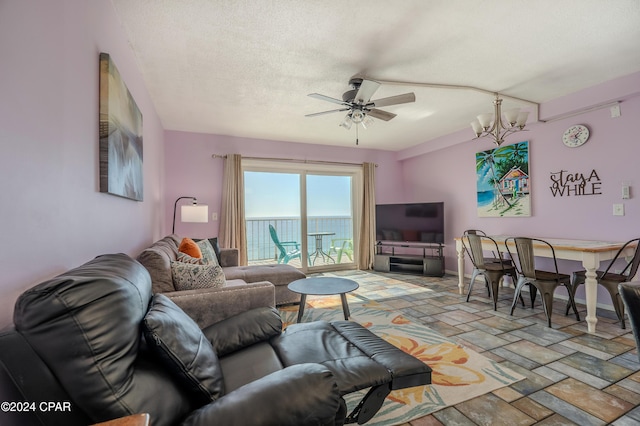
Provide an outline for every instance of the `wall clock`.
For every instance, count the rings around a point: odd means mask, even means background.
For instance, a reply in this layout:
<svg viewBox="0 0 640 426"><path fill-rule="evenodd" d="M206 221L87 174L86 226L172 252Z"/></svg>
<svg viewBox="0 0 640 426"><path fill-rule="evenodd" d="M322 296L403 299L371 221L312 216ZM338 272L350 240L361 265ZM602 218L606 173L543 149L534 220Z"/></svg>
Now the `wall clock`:
<svg viewBox="0 0 640 426"><path fill-rule="evenodd" d="M578 147L586 143L589 138L589 131L587 127L583 125L573 125L564 131L562 138L563 144L570 148Z"/></svg>

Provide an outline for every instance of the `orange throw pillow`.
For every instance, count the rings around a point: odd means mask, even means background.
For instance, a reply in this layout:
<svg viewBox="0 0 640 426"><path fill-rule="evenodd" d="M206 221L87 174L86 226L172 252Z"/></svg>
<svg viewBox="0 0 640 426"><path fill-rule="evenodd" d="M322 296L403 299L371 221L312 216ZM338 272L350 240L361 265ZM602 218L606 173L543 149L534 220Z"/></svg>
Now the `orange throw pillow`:
<svg viewBox="0 0 640 426"><path fill-rule="evenodd" d="M189 238L183 238L178 248L179 252L184 253L194 258L203 258L202 253L199 247L195 241Z"/></svg>

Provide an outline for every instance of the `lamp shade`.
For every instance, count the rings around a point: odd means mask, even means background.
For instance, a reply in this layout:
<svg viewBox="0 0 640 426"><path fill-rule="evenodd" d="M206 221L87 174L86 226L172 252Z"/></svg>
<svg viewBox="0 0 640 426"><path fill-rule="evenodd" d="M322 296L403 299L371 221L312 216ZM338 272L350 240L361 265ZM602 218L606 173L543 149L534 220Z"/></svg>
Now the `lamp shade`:
<svg viewBox="0 0 640 426"><path fill-rule="evenodd" d="M484 129L488 129L491 125L491 123L493 119L493 114L491 113L484 113L479 115L478 114L477 119L478 121Z"/></svg>
<svg viewBox="0 0 640 426"><path fill-rule="evenodd" d="M523 111L518 114L517 121L517 125L521 127L525 127L529 112L527 111Z"/></svg>
<svg viewBox="0 0 640 426"><path fill-rule="evenodd" d="M208 205L199 204L195 205L185 205L181 206L181 221L184 222L205 223L208 222Z"/></svg>
<svg viewBox="0 0 640 426"><path fill-rule="evenodd" d="M519 113L520 113L520 109L518 108L508 110L504 111L504 114L507 121L511 127L515 126L517 122Z"/></svg>

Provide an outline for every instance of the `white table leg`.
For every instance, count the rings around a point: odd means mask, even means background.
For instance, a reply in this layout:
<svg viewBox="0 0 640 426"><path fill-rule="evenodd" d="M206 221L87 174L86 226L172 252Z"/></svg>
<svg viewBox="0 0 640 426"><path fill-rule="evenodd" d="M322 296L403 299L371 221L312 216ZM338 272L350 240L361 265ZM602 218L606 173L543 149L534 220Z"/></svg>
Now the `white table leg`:
<svg viewBox="0 0 640 426"><path fill-rule="evenodd" d="M464 294L464 250L461 241L456 241L456 248L458 264L458 280L459 294Z"/></svg>
<svg viewBox="0 0 640 426"><path fill-rule="evenodd" d="M585 290L587 312L586 319L589 333L595 333L597 321L596 312L597 293L598 287L597 289L596 270L599 265L599 260L595 256L585 256L583 259L583 265L586 271Z"/></svg>

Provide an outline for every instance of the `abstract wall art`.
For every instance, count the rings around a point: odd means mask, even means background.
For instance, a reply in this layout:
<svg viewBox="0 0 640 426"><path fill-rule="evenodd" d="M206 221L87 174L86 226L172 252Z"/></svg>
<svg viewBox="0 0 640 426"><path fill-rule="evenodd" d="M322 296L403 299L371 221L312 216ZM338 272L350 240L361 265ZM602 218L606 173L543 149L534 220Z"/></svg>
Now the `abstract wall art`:
<svg viewBox="0 0 640 426"><path fill-rule="evenodd" d="M99 139L100 191L111 194L139 201L143 201L143 128L142 115L119 73L109 54L100 52L99 124Z"/></svg>

